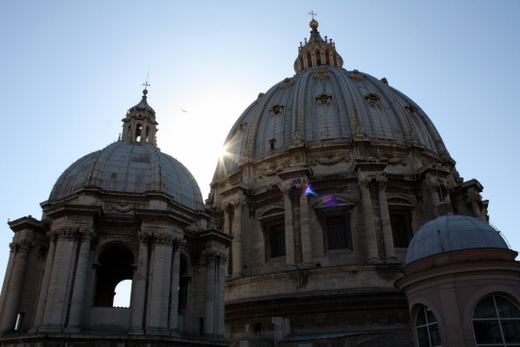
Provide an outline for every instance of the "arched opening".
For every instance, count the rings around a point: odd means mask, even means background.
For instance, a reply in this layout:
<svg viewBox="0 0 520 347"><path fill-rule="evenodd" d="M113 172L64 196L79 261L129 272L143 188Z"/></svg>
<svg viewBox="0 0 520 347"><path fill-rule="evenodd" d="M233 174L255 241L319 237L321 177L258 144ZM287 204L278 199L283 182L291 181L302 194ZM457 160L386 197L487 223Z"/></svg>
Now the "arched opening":
<svg viewBox="0 0 520 347"><path fill-rule="evenodd" d="M118 283L115 288L114 293L113 307L120 307L129 308L130 304L132 285L132 280L126 279Z"/></svg>
<svg viewBox="0 0 520 347"><path fill-rule="evenodd" d="M416 324L416 330L418 342L418 347L441 347L441 342L437 320L434 314L428 306L421 305L417 313Z"/></svg>
<svg viewBox="0 0 520 347"><path fill-rule="evenodd" d="M139 142L141 141L142 130L142 126L139 122L136 126L135 132L134 141Z"/></svg>
<svg viewBox="0 0 520 347"><path fill-rule="evenodd" d="M97 278L95 298L95 306L108 307L114 306L114 299L116 292L116 286L121 282L125 280L132 280L133 274L132 266L134 262L133 254L125 247L120 245L114 245L103 250L98 259ZM130 296L131 290L126 294Z"/></svg>
<svg viewBox="0 0 520 347"><path fill-rule="evenodd" d="M520 309L512 302L504 297L496 295L490 295L479 301L474 310L472 319L475 338L478 347L483 346L499 346L503 347L512 346L518 346L520 343Z"/></svg>

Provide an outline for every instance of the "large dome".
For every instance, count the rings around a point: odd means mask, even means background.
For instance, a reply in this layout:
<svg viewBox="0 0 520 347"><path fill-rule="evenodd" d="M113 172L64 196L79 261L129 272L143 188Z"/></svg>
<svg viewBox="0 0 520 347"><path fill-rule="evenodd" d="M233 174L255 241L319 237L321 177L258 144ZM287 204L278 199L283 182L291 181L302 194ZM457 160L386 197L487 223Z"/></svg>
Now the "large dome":
<svg viewBox="0 0 520 347"><path fill-rule="evenodd" d="M487 223L479 219L473 217L457 215L446 215L437 218L423 225L417 232L410 242L406 256L405 264L436 254L464 249L477 248L498 248L509 249L508 245L497 230Z"/></svg>
<svg viewBox="0 0 520 347"><path fill-rule="evenodd" d="M113 192L135 193L158 192L171 195L175 201L193 209L202 209L202 197L199 187L190 172L177 160L162 152L156 147L149 144L133 144L120 141L112 144L101 150L88 154L71 165L60 177L52 190L49 200L60 200L74 193L76 189L87 187L100 189Z"/></svg>
<svg viewBox="0 0 520 347"><path fill-rule="evenodd" d="M174 201L192 209L201 210L203 206L202 196L198 185L194 178L187 168L174 158L160 151L156 144L155 136L157 123L155 119L155 112L148 104L146 100L147 90L144 90L142 100L135 106L129 109L126 116L123 120L124 125L122 139L101 150L89 154L79 159L66 170L60 177L51 192L49 200L54 201L63 199L75 193L78 189L85 188L99 189L109 192L139 194L150 192L167 194L172 197Z"/></svg>
<svg viewBox="0 0 520 347"><path fill-rule="evenodd" d="M309 42L302 46L295 64L296 76L287 78L273 86L265 95L261 94L243 113L232 128L226 140L226 150L233 155L225 159L225 167L228 172L233 169L241 162L299 143L325 143L337 140L347 141L353 138L382 139L396 142L404 147L415 145L422 147L443 158L449 155L433 123L418 105L405 95L389 86L386 79L379 80L372 76L355 70L349 71L342 68L343 62L341 57L336 53L334 44L322 39L314 27Z"/></svg>

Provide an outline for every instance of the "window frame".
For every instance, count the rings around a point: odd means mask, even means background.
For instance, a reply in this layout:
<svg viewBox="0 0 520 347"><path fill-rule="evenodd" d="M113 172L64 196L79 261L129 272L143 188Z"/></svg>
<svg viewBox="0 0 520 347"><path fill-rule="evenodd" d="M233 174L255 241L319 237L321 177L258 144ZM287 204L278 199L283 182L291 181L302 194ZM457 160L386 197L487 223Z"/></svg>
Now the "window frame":
<svg viewBox="0 0 520 347"><path fill-rule="evenodd" d="M471 316L472 328L475 340L475 345L478 347L493 346L507 347L520 346L520 337L518 342L506 342L506 338L511 331L504 332L504 321L514 322L515 321L520 323L520 308L514 301L502 295L496 294L491 294L483 297L476 303ZM500 336L501 342L481 342L477 341L475 322L496 322ZM478 307L485 299L491 298L493 303L494 317L475 318L475 314ZM519 312L517 317L501 317L500 315L501 311L498 309L497 298L507 301L510 304ZM517 334L520 335L520 327ZM490 336L496 338L497 336Z"/></svg>

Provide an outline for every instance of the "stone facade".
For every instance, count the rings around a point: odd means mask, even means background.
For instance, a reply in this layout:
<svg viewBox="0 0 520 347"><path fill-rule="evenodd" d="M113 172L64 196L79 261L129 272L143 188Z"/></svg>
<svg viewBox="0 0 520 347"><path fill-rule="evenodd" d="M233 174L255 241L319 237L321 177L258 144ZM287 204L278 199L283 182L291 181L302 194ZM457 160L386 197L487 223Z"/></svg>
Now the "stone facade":
<svg viewBox="0 0 520 347"><path fill-rule="evenodd" d="M343 61L336 51L332 40L322 39L317 30L317 22L312 21L310 39L301 47L295 65L295 76L277 84L251 104L233 126L226 141L228 155L219 162L207 204L212 226L234 237L228 253L226 292L226 333L232 344L296 346L309 343L317 345L332 343L350 346L381 335L406 329L409 323L406 297L393 285L402 275L401 270L409 241L420 226L446 210L487 220L487 202L481 199L482 186L475 180L464 182L433 124L422 110L407 97L389 86L386 79L378 80L367 74L343 69Z"/></svg>
<svg viewBox="0 0 520 347"><path fill-rule="evenodd" d="M42 204L44 216L41 221L29 216L8 222L14 234L10 258L0 300L0 345L104 345L108 344L129 345L224 345L224 289L226 249L232 237L207 227L208 215L203 211L199 188L187 170L174 159L160 152L155 145L155 112L146 102L146 92L141 103L130 109L124 121L123 140L79 160L64 172L51 193L50 199ZM114 307L114 288L123 280L132 280L131 301L129 307Z"/></svg>

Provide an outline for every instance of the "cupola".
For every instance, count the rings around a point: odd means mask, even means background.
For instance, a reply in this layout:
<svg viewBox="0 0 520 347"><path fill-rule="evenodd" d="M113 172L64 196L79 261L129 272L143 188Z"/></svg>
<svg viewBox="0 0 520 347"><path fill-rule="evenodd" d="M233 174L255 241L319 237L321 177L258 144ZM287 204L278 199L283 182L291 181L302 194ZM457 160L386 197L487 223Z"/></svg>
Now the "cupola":
<svg viewBox="0 0 520 347"><path fill-rule="evenodd" d="M317 29L319 24L314 18L309 24L311 29L309 41L306 38L303 45L300 41L299 53L294 65L294 69L297 74L305 70L321 66L331 66L340 68L343 67L343 60L340 55L336 51L335 44L331 39L327 39L326 35L324 40Z"/></svg>
<svg viewBox="0 0 520 347"><path fill-rule="evenodd" d="M156 146L156 132L158 131L157 126L158 124L155 116L155 112L152 107L147 104L147 91L146 87L143 91L143 95L141 101L136 105L129 109L126 116L123 120L123 130L122 141L132 143L150 144Z"/></svg>

